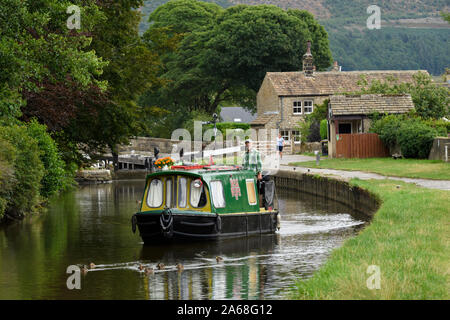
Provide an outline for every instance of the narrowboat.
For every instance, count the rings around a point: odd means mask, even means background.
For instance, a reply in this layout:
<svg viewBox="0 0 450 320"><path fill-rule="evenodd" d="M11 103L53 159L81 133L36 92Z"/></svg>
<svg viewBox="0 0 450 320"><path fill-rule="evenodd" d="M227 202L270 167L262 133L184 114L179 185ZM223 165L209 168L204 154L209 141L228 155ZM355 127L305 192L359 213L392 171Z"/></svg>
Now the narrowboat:
<svg viewBox="0 0 450 320"><path fill-rule="evenodd" d="M163 241L171 241L179 239L209 240L227 237L240 237L254 234L273 233L280 228L280 219L278 210L274 205L276 199L274 181L266 176L261 182L257 180L254 172L237 166L220 166L182 165L173 167L169 170L155 172L147 175L145 189L139 211L132 216L132 229L135 233L137 228L145 245Z"/></svg>

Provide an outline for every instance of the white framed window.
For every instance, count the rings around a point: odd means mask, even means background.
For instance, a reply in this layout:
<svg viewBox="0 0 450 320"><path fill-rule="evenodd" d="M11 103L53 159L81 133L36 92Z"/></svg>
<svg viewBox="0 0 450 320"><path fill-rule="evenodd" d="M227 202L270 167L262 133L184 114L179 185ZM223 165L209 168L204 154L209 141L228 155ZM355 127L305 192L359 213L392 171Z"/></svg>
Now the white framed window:
<svg viewBox="0 0 450 320"><path fill-rule="evenodd" d="M296 115L301 115L302 113L302 101L294 101L293 104L293 114Z"/></svg>
<svg viewBox="0 0 450 320"><path fill-rule="evenodd" d="M211 194L213 202L215 208L225 208L225 204L224 191L222 183L222 181L216 180L215 181L211 181L210 185L211 187Z"/></svg>
<svg viewBox="0 0 450 320"><path fill-rule="evenodd" d="M170 208L171 206L172 208L172 199L173 193L172 181L174 181L170 178L171 179L166 179L166 206Z"/></svg>
<svg viewBox="0 0 450 320"><path fill-rule="evenodd" d="M292 138L294 142L294 144L300 144L301 142L301 138L300 131L292 131L291 134L292 134Z"/></svg>
<svg viewBox="0 0 450 320"><path fill-rule="evenodd" d="M191 181L190 194L190 202L192 207L195 208L201 208L205 206L206 204L206 199L205 188L202 181L200 179L196 179Z"/></svg>
<svg viewBox="0 0 450 320"><path fill-rule="evenodd" d="M305 114L309 114L313 112L314 105L313 107L313 101L309 100L308 101L304 101L304 112Z"/></svg>
<svg viewBox="0 0 450 320"><path fill-rule="evenodd" d="M291 141L290 140L290 132L287 130L281 130L280 133L283 139L287 142Z"/></svg>
<svg viewBox="0 0 450 320"><path fill-rule="evenodd" d="M250 205L256 205L257 203L257 199L255 186L254 181L253 179L246 179L246 186L248 198L248 201Z"/></svg>
<svg viewBox="0 0 450 320"><path fill-rule="evenodd" d="M187 204L187 179L183 177L181 177L179 178L178 189L178 207L181 208L186 208Z"/></svg>
<svg viewBox="0 0 450 320"><path fill-rule="evenodd" d="M159 179L153 179L150 184L147 197L147 205L152 208L160 208L163 202L163 184L161 180Z"/></svg>

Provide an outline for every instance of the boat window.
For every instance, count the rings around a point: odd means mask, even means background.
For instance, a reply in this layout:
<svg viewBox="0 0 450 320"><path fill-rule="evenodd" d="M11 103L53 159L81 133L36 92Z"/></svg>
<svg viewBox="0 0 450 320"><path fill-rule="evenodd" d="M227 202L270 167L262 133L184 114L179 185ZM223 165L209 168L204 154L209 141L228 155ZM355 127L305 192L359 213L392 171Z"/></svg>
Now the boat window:
<svg viewBox="0 0 450 320"><path fill-rule="evenodd" d="M159 179L153 179L150 184L148 193L147 198L147 202L148 206L153 208L157 208L161 206L163 201L163 184L161 180Z"/></svg>
<svg viewBox="0 0 450 320"><path fill-rule="evenodd" d="M185 208L187 205L187 179L182 177L179 178L178 197L178 207L183 208Z"/></svg>
<svg viewBox="0 0 450 320"><path fill-rule="evenodd" d="M211 181L211 193L214 205L217 208L224 208L225 206L225 202L223 186L221 181L217 180L215 181Z"/></svg>
<svg viewBox="0 0 450 320"><path fill-rule="evenodd" d="M199 179L198 179L191 181L190 196L190 202L192 207L197 208L201 208L205 206L206 204L206 195L204 186L203 182Z"/></svg>
<svg viewBox="0 0 450 320"><path fill-rule="evenodd" d="M172 205L172 179L166 179L166 206L170 208Z"/></svg>
<svg viewBox="0 0 450 320"><path fill-rule="evenodd" d="M254 180L252 179L247 179L246 182L246 186L247 190L248 200L250 205L255 205L257 204L255 187Z"/></svg>

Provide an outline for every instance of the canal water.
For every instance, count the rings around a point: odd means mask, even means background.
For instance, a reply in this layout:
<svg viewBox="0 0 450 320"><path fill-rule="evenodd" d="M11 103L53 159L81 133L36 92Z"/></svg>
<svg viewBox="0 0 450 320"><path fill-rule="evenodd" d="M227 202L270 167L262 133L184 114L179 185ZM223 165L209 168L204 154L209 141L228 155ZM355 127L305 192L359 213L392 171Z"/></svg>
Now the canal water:
<svg viewBox="0 0 450 320"><path fill-rule="evenodd" d="M276 234L209 242L175 244L144 247L138 235L131 232L130 218L137 208L142 195L144 185L143 181L121 181L110 184L84 186L52 200L46 213L30 217L23 221L0 228L0 299L284 299L297 279L309 278L326 260L332 250L341 245L344 240L355 235L365 224L362 218L336 202L293 192L277 190L281 214L281 230ZM69 276L66 272L69 265L88 265L92 262L97 266L81 277L81 289L68 290L66 283ZM157 263L162 263L167 267L148 276L138 269L140 264L155 268ZM180 272L175 268L176 263L184 264L184 271ZM217 263L216 256L222 257L223 261Z"/></svg>

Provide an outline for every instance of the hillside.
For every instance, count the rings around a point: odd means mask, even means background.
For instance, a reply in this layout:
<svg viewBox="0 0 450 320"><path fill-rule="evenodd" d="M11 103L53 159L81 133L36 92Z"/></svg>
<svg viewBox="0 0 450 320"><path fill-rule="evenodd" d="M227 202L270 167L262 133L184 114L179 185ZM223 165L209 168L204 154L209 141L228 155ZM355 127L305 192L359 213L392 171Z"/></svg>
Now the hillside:
<svg viewBox="0 0 450 320"><path fill-rule="evenodd" d="M439 11L450 11L450 2L446 0L380 0L376 1L368 0L205 0L209 2L214 2L224 7L240 4L256 5L261 4L272 4L284 8L291 8L307 10L312 12L329 33L330 44L333 56L345 70L380 69L425 69L435 75L442 74L446 67L450 67L450 25L439 17ZM376 4L381 8L382 28L378 30L367 30L366 21L369 16L366 12L367 7L372 4ZM147 18L150 13L168 0L147 1L142 10L144 17L141 27L142 32L148 28Z"/></svg>

